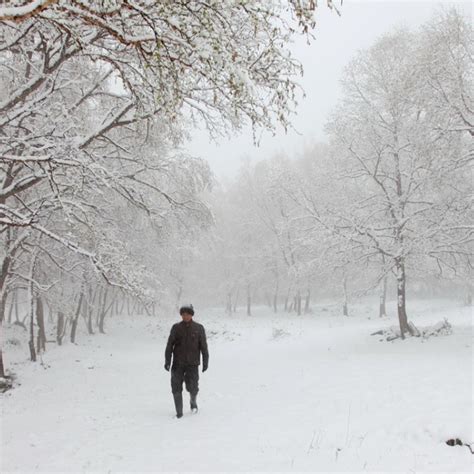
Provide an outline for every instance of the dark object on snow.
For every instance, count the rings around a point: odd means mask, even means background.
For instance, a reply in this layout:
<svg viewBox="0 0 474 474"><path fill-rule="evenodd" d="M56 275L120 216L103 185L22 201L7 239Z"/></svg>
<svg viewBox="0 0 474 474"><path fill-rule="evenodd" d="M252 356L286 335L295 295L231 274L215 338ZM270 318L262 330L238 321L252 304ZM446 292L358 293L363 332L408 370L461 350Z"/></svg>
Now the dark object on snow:
<svg viewBox="0 0 474 474"><path fill-rule="evenodd" d="M200 355L202 352L203 367L207 368L209 357L206 336L204 327L199 323L192 321L188 323L182 322L174 324L171 330L165 353L165 363L170 366L173 355L173 368L180 365L184 366L189 365L194 365L198 366L200 363Z"/></svg>
<svg viewBox="0 0 474 474"><path fill-rule="evenodd" d="M13 385L12 378L7 376L3 377L0 377L0 393L3 393L11 389L12 389Z"/></svg>
<svg viewBox="0 0 474 474"><path fill-rule="evenodd" d="M183 321L173 325L168 340L165 352L165 369L168 371L171 365L171 386L178 418L182 417L182 399L183 381L187 390L191 395L191 410L197 410L197 404L196 399L199 389L199 366L202 353L203 372L207 370L208 366L209 356L205 331L202 325L191 320L186 322L183 315Z"/></svg>
<svg viewBox="0 0 474 474"><path fill-rule="evenodd" d="M194 315L194 309L192 304L187 304L189 305L184 305L180 308L179 312L181 316L183 313L187 313L193 315Z"/></svg>
<svg viewBox="0 0 474 474"><path fill-rule="evenodd" d="M170 364L166 363L165 363L164 367L166 371L169 371L170 369Z"/></svg>
<svg viewBox="0 0 474 474"><path fill-rule="evenodd" d="M199 389L199 379L198 366L177 366L172 368L171 375L171 385L173 394L178 393L182 393L183 381L185 384L186 390L193 396L197 396Z"/></svg>
<svg viewBox="0 0 474 474"><path fill-rule="evenodd" d="M197 412L198 408L197 403L197 399L196 401L197 395L195 394L191 394L190 401L190 407L193 412Z"/></svg>
<svg viewBox="0 0 474 474"><path fill-rule="evenodd" d="M457 445L461 446L463 445L462 441L458 438L454 439L450 439L445 443L449 445L449 446L453 446Z"/></svg>
<svg viewBox="0 0 474 474"><path fill-rule="evenodd" d="M175 393L173 394L176 411L176 416L177 418L181 418L183 415L183 399L181 391L180 393Z"/></svg>
<svg viewBox="0 0 474 474"><path fill-rule="evenodd" d="M173 396L175 401L175 405L178 419L182 413L183 401L182 396L182 391L183 381L185 384L186 389L190 394L190 400L191 410L197 410L197 396L199 389L199 374L197 365L191 366L179 366L173 367L171 374L171 384Z"/></svg>
<svg viewBox="0 0 474 474"><path fill-rule="evenodd" d="M474 454L474 452L470 444L466 443L464 443L458 438L454 438L446 441L446 444L450 446L466 446L470 450L471 454Z"/></svg>

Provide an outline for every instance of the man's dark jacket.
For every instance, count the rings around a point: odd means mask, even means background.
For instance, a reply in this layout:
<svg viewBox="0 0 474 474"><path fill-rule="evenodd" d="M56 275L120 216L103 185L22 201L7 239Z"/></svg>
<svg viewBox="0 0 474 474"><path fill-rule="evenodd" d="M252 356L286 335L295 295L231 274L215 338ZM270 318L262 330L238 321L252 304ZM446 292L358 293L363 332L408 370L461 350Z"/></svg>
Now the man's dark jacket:
<svg viewBox="0 0 474 474"><path fill-rule="evenodd" d="M173 367L182 366L198 366L200 363L200 353L202 353L203 363L203 367L207 369L209 357L205 331L203 326L197 322L191 321L187 323L183 321L182 322L174 324L171 330L165 353L165 361L167 365L171 365L171 357L173 354Z"/></svg>

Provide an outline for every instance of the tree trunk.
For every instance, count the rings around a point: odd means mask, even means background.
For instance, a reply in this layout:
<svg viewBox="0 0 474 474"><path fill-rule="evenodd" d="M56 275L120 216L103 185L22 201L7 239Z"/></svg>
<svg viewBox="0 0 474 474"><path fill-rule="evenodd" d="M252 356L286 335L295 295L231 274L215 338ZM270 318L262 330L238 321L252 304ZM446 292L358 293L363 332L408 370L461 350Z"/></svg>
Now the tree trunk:
<svg viewBox="0 0 474 474"><path fill-rule="evenodd" d="M176 307L179 309L180 304L182 296L183 290L183 288L181 284L178 287L178 289L176 297Z"/></svg>
<svg viewBox="0 0 474 474"><path fill-rule="evenodd" d="M232 307L232 312L235 314L237 310L238 299L239 295L239 288L237 288L236 293L234 300L233 309Z"/></svg>
<svg viewBox="0 0 474 474"><path fill-rule="evenodd" d="M0 322L3 322L4 318L5 305L6 301L7 287L7 280L11 263L11 259L8 255L3 259L0 274Z"/></svg>
<svg viewBox="0 0 474 474"><path fill-rule="evenodd" d="M344 299L343 304L343 316L347 316L349 315L348 310L348 306L347 287L347 277L345 273L344 272L343 281L343 295Z"/></svg>
<svg viewBox="0 0 474 474"><path fill-rule="evenodd" d="M472 306L473 298L473 288L471 284L468 284L466 292L466 306Z"/></svg>
<svg viewBox="0 0 474 474"><path fill-rule="evenodd" d="M231 293L229 292L227 293L226 308L226 312L230 315L232 312L232 308Z"/></svg>
<svg viewBox="0 0 474 474"><path fill-rule="evenodd" d="M6 284L10 268L12 261L12 256L9 252L10 238L10 228L7 226L6 253L5 251L6 255L3 259L0 269L0 296L3 301L3 295L6 294ZM0 333L0 359L2 376L4 376L4 368L2 351L3 343L3 338ZM0 328L1 328L4 316L4 307L0 309ZM0 199L0 203L5 204L6 198ZM0 306L2 305L0 302Z"/></svg>
<svg viewBox="0 0 474 474"><path fill-rule="evenodd" d="M13 312L16 298L16 291L10 291L9 293L11 296L11 300L8 313L8 317L7 320L10 325L12 321Z"/></svg>
<svg viewBox="0 0 474 474"><path fill-rule="evenodd" d="M84 296L82 290L79 297L78 305L76 309L75 317L74 318L72 322L71 327L70 339L71 343L75 343L76 333L78 322L79 317L83 300Z"/></svg>
<svg viewBox="0 0 474 474"><path fill-rule="evenodd" d="M35 301L32 295L31 294L30 303L30 335L29 344L30 356L30 360L34 362L36 361L36 354L34 340L34 301ZM34 285L32 284L34 283L30 282L30 286Z"/></svg>
<svg viewBox="0 0 474 474"><path fill-rule="evenodd" d="M278 303L279 285L280 281L279 278L278 265L277 260L275 255L274 258L274 263L275 267L273 272L274 276L275 285L273 297L273 309L274 313L278 313Z"/></svg>
<svg viewBox="0 0 474 474"><path fill-rule="evenodd" d="M0 377L6 378L5 377L6 375L5 372L3 359L3 355L2 346L0 346ZM2 326L2 322L0 320L0 340L3 345L3 339L2 334L3 330Z"/></svg>
<svg viewBox="0 0 474 474"><path fill-rule="evenodd" d="M406 278L404 257L400 255L395 260L395 264L397 283L397 309L399 321L401 337L403 340L405 337L405 333L413 331L409 327L406 309ZM402 179L402 175L400 167L400 156L398 152L399 147L398 140L398 132L396 129L394 133L395 145L394 157L395 173L395 180L397 192L399 208L397 213L393 212L393 218L396 223L395 238L399 250L401 253L404 246L403 227L401 223L404 218L404 206L400 205L402 201L403 192Z"/></svg>
<svg viewBox="0 0 474 474"><path fill-rule="evenodd" d="M104 327L105 317L106 313L104 309L104 312L101 313L101 316L99 320L99 331L101 334L105 334Z"/></svg>
<svg viewBox="0 0 474 474"><path fill-rule="evenodd" d="M40 297L36 297L36 316L38 328L37 341L37 349L38 353L45 351L46 337L45 331L44 312L42 301Z"/></svg>
<svg viewBox="0 0 474 474"><path fill-rule="evenodd" d="M247 316L251 316L251 300L250 285L248 285L247 288Z"/></svg>
<svg viewBox="0 0 474 474"><path fill-rule="evenodd" d="M290 291L288 288L287 294L285 298L284 309L285 312L289 312L290 311L288 307Z"/></svg>
<svg viewBox="0 0 474 474"><path fill-rule="evenodd" d="M94 334L92 325L93 303L96 295L96 291L92 296L92 289L90 286L87 292L88 297L84 297L84 302L81 309L81 314L85 324L87 332L90 336Z"/></svg>
<svg viewBox="0 0 474 474"><path fill-rule="evenodd" d="M3 323L5 315L6 305L8 293L6 289L6 287L3 292L2 296L0 299L0 322L2 322Z"/></svg>
<svg viewBox="0 0 474 474"><path fill-rule="evenodd" d="M0 377L5 378L6 376L4 368L3 355L3 353L1 349L0 350Z"/></svg>
<svg viewBox="0 0 474 474"><path fill-rule="evenodd" d="M110 305L106 309L107 297L109 289L108 287L105 287L103 294L102 308L99 319L99 323L98 328L99 326L99 331L101 334L105 334L104 327L105 317L111 305Z"/></svg>
<svg viewBox="0 0 474 474"><path fill-rule="evenodd" d="M30 275L29 273L30 280L28 285L28 289L30 306L30 336L29 343L30 357L31 361L36 362L36 355L34 339L34 330L35 308L35 304L34 285L33 281L34 275L34 270L36 262L36 256L35 252L32 256L30 267Z"/></svg>
<svg viewBox="0 0 474 474"><path fill-rule="evenodd" d="M88 300L85 300L85 301L82 308L82 316L84 320L88 334L93 335L94 334L92 321L93 311L93 305L91 304L92 291L93 290L89 289L89 296Z"/></svg>
<svg viewBox="0 0 474 474"><path fill-rule="evenodd" d="M96 319L96 323L95 321L96 326L98 326L101 313L102 309L102 303L104 291L103 290L101 286L96 292L95 297L98 293L98 301Z"/></svg>
<svg viewBox="0 0 474 474"><path fill-rule="evenodd" d="M131 313L132 317L136 315L138 316L138 303L137 301L133 301L132 310L131 308Z"/></svg>
<svg viewBox="0 0 474 474"><path fill-rule="evenodd" d="M57 321L57 327L56 338L58 345L62 345L62 341L65 333L65 320L64 315L62 312L58 312Z"/></svg>
<svg viewBox="0 0 474 474"><path fill-rule="evenodd" d="M54 323L53 312L53 310L47 299L45 301L47 309L48 309L48 322L50 323Z"/></svg>
<svg viewBox="0 0 474 474"><path fill-rule="evenodd" d="M387 283L387 277L385 276L382 281L382 287L380 296L379 311L379 317L385 317L386 315L386 303Z"/></svg>
<svg viewBox="0 0 474 474"><path fill-rule="evenodd" d="M119 315L122 316L123 314L125 304L125 300L126 299L122 298L120 307L119 311ZM153 311L154 313L154 309L153 307Z"/></svg>
<svg viewBox="0 0 474 474"><path fill-rule="evenodd" d="M406 310L406 278L404 262L402 258L399 257L395 259L396 264L397 280L397 306L401 337L403 340L405 337L405 333L410 331Z"/></svg>
<svg viewBox="0 0 474 474"><path fill-rule="evenodd" d="M310 301L311 293L309 287L307 290L305 301L304 313L307 314L310 312Z"/></svg>
<svg viewBox="0 0 474 474"><path fill-rule="evenodd" d="M296 305L296 312L298 316L301 316L302 312L301 313L302 303L301 305L302 300L300 291L298 290L295 301Z"/></svg>
<svg viewBox="0 0 474 474"><path fill-rule="evenodd" d="M100 333L105 334L105 327L104 329L105 318L112 306L112 304L108 304L110 305L106 308L104 310L101 315L99 322L99 331ZM146 309L143 305L142 308ZM148 312L147 310L147 314L148 316Z"/></svg>
<svg viewBox="0 0 474 474"><path fill-rule="evenodd" d="M87 328L89 336L94 334L92 320L92 310L90 310L88 311L87 322Z"/></svg>
<svg viewBox="0 0 474 474"><path fill-rule="evenodd" d="M265 291L264 296L265 304L270 308L272 308L272 301L271 297L268 292Z"/></svg>
<svg viewBox="0 0 474 474"><path fill-rule="evenodd" d="M15 304L15 321L18 322L19 320L18 300L18 293L17 295L18 290L16 290L15 293L14 306Z"/></svg>

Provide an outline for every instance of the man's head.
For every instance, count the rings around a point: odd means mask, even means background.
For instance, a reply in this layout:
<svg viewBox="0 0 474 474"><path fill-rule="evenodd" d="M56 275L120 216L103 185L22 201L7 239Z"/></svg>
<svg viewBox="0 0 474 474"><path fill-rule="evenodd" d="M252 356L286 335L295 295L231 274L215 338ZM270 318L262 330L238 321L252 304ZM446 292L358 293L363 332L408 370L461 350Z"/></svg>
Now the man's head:
<svg viewBox="0 0 474 474"><path fill-rule="evenodd" d="M188 305L183 305L180 309L179 311L182 318L184 322L189 322L191 321L194 314L194 309L191 303Z"/></svg>

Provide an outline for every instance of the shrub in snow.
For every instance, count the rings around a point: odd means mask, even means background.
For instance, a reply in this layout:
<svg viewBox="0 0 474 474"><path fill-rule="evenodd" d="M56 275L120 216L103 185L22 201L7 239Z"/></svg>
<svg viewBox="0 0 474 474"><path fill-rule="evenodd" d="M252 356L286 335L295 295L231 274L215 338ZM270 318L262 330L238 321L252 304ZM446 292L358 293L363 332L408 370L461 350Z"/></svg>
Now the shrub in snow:
<svg viewBox="0 0 474 474"><path fill-rule="evenodd" d="M450 323L449 323L447 319L443 320L445 321L441 321L432 326L427 327L423 331L423 337L427 338L431 336L448 335L452 334L452 327Z"/></svg>
<svg viewBox="0 0 474 474"><path fill-rule="evenodd" d="M281 329L275 328L273 328L272 335L272 339L277 339L283 337L289 336L291 334Z"/></svg>
<svg viewBox="0 0 474 474"><path fill-rule="evenodd" d="M452 447L455 446L464 446L468 447L468 448L473 455L474 453L474 451L472 447L471 446L472 443L465 443L461 440L458 438L454 438L446 441L446 443L447 445Z"/></svg>
<svg viewBox="0 0 474 474"><path fill-rule="evenodd" d="M6 377L0 377L0 392L2 392L2 393L12 388L12 381L10 378Z"/></svg>
<svg viewBox="0 0 474 474"><path fill-rule="evenodd" d="M14 346L21 346L21 341L18 339L14 337L11 337L5 341L6 346L7 345Z"/></svg>

